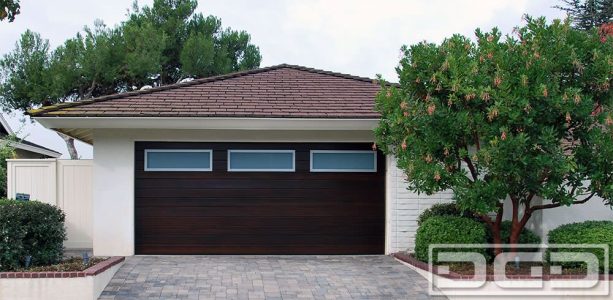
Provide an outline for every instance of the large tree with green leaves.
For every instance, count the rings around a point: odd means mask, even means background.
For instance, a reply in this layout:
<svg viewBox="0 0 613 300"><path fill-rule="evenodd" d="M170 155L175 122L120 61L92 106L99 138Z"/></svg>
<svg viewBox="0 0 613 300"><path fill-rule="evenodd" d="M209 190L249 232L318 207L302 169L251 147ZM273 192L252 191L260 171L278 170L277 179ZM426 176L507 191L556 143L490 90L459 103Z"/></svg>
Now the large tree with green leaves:
<svg viewBox="0 0 613 300"><path fill-rule="evenodd" d="M556 8L566 11L573 21L575 27L579 29L588 30L599 27L607 23L613 22L613 0L561 0L562 5L556 6Z"/></svg>
<svg viewBox="0 0 613 300"><path fill-rule="evenodd" d="M259 48L250 43L250 35L244 31L236 31L229 28L223 28L220 19L195 12L198 3L194 0L155 0L152 6L140 7L135 3L126 20L111 29L98 21L54 49L39 34L29 31L23 33L14 50L0 59L0 102L4 109L26 111L35 107L69 101L76 101L109 94L134 90L147 86L158 86L178 82L187 78L210 76L259 67L261 59ZM60 134L66 142L72 159L78 158L73 138Z"/></svg>
<svg viewBox="0 0 613 300"><path fill-rule="evenodd" d="M15 18L15 16L19 14L20 12L20 5L19 0L0 0L0 21L2 21L6 19L9 22L13 22Z"/></svg>
<svg viewBox="0 0 613 300"><path fill-rule="evenodd" d="M476 42L467 37L456 34L439 45L425 42L403 48L404 54L397 69L400 80L399 86L384 85L377 99L377 108L383 116L376 131L377 143L383 151L396 157L398 165L407 175L410 190L430 194L449 189L453 191L456 203L463 209L474 211L491 227L495 244L501 244L500 232L505 203L509 202L512 225L510 243L517 243L522 229L534 213L539 210L584 203L597 195L611 206L613 198L613 95L611 88L613 73L613 37L601 39L596 29L585 31L573 29L568 22L556 20L549 25L544 18L526 18L527 25L515 29L516 36L503 36L496 28L487 33L476 30Z"/></svg>

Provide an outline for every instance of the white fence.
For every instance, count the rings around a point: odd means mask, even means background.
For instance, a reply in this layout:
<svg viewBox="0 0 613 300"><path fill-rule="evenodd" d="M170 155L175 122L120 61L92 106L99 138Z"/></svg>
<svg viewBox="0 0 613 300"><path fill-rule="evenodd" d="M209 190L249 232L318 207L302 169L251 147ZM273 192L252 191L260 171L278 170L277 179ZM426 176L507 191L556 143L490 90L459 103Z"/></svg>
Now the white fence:
<svg viewBox="0 0 613 300"><path fill-rule="evenodd" d="M7 194L9 198L14 198L17 193L29 194L31 200L36 200L58 206L66 213L66 224L68 239L64 244L67 249L75 249L92 248L92 160L29 159L8 159L7 164Z"/></svg>

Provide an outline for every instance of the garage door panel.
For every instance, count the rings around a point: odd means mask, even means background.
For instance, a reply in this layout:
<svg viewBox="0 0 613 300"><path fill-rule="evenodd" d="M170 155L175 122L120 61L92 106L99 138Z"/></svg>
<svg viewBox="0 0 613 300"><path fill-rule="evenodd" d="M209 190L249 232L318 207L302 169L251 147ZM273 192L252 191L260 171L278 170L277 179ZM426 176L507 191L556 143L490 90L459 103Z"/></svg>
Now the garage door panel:
<svg viewBox="0 0 613 300"><path fill-rule="evenodd" d="M213 180L217 179L228 180L242 179L249 180L277 180L281 179L304 180L341 180L347 177L347 173L323 172L309 173L309 164L301 168L297 164L295 172L230 172L226 171L227 165L223 164L223 169L215 168L211 171L205 172L172 172L164 171L148 172L140 170L135 172L136 179L160 179L164 180L187 179L202 179ZM376 173L351 173L351 179L357 181L369 182L373 183L373 175L377 174L381 175L381 169ZM141 164L136 166L142 168L145 166Z"/></svg>
<svg viewBox="0 0 613 300"><path fill-rule="evenodd" d="M237 229L243 229L243 231L237 231L237 233L254 233L258 232L275 233L282 233L286 232L295 234L312 233L317 233L328 234L331 232L349 232L353 234L361 232L371 232L371 229L375 231L383 226L380 218L374 217L369 218L350 216L343 218L341 223L336 216L332 217L328 216L298 216L294 217L280 216L259 216L246 218L242 216L193 217L192 216L181 217L181 222L178 218L170 217L163 217L141 218L137 224L143 227L136 232L175 233L188 234L201 234L220 231L227 232ZM321 230L331 230L328 232L321 232Z"/></svg>
<svg viewBox="0 0 613 300"><path fill-rule="evenodd" d="M202 198L201 196L197 197L182 197L176 198L171 196L163 197L158 195L155 197L140 197L140 201L136 203L136 207L151 207L162 206L166 207L195 206L201 206L205 207L214 206L242 206L267 205L290 206L296 205L313 206L330 204L349 205L355 205L372 204L381 207L376 198L361 197L354 195L340 195L332 199L324 197L320 197L306 201L304 195L297 194L284 196L280 195L276 195L264 196L245 193L235 196L223 196Z"/></svg>
<svg viewBox="0 0 613 300"><path fill-rule="evenodd" d="M370 150L370 144L313 144L259 143L189 143L137 142L135 153L135 246L137 254L380 254L384 251L385 211L385 157L378 152L378 171L371 173L323 173L310 172L310 150ZM144 149L213 149L213 170L197 172L144 172ZM295 172L227 172L227 149L271 149L276 150L295 149Z"/></svg>
<svg viewBox="0 0 613 300"><path fill-rule="evenodd" d="M144 206L139 207L139 214L148 218L154 219L165 217L212 217L216 216L223 217L231 217L235 216L244 217L256 216L267 217L274 217L279 215L279 209L289 206L285 204L275 206L274 202L268 205L254 206L247 203L240 205L224 206L220 205L214 206L183 206L179 207L165 206L160 207ZM378 209L377 205L369 203L348 207L341 205L332 205L328 204L320 205L293 205L290 210L286 210L283 215L290 217L323 216L334 216L341 217L362 216L366 215L374 209ZM231 211L228 207L232 207Z"/></svg>
<svg viewBox="0 0 613 300"><path fill-rule="evenodd" d="M196 197L202 199L221 197L248 197L256 195L259 197L273 197L276 195L286 195L290 198L297 196L302 196L302 198L320 198L324 195L330 195L327 197L333 197L338 192L338 188L334 187L324 189L316 189L318 190L303 188L279 188L275 189L259 188L241 189L243 188L215 189L179 189L175 190L171 189L153 188L143 189L139 190L135 193L136 197L141 197L145 198L154 197L178 198L187 197ZM376 189L366 188L356 188L352 189L345 192L337 197L351 198L355 199L360 198L372 198L380 196ZM203 195L208 195L204 198Z"/></svg>
<svg viewBox="0 0 613 300"><path fill-rule="evenodd" d="M364 239L371 239L375 242L379 242L379 237L376 233L371 235L365 234L348 236L341 240L336 233L324 234L318 232L310 234L286 234L282 233L272 236L268 233L242 234L230 234L222 232L218 234L202 235L191 235L187 236L179 235L174 235L160 242L165 244L176 245L201 245L205 246L210 245L234 245L251 246L255 244L265 244L268 246L283 246L290 245L295 247L300 246L316 246L342 244L347 244L356 246L362 243ZM143 235L143 238L151 241L150 244L155 244L155 236Z"/></svg>
<svg viewBox="0 0 613 300"><path fill-rule="evenodd" d="M208 179L204 178L147 178L136 180L136 184L142 188L157 189L192 189L196 188L209 189L275 189L321 189L338 188L358 190L371 190L383 187L384 183L380 182L371 182L370 178L364 178L363 180L351 179L330 179L312 178L307 180L303 179L278 179L274 180L257 178L219 179L212 178ZM356 182L360 182L364 184L356 185Z"/></svg>
<svg viewBox="0 0 613 300"><path fill-rule="evenodd" d="M136 246L135 252L140 253L154 253L160 255L174 255L178 253L186 255L199 255L229 253L239 255L261 255L276 254L281 255L285 254L292 255L308 255L312 254L329 255L341 254L354 255L373 253L379 253L381 249L373 249L373 247L367 244L346 245L327 245L323 244L313 245L300 245L299 247L292 245L271 245L266 248L252 245L224 245L216 244L208 245L199 244L193 245L189 244L180 246L165 244L142 244Z"/></svg>

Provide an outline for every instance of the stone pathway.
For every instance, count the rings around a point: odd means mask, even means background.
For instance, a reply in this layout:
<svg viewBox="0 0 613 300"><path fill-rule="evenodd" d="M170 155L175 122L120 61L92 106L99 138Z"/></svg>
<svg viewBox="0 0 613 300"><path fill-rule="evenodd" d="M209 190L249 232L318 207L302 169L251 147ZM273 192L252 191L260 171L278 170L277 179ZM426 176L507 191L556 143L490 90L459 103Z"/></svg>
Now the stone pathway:
<svg viewBox="0 0 613 300"><path fill-rule="evenodd" d="M99 299L419 299L444 299L428 296L428 282L417 273L388 256L136 256L127 258L125 263L113 278Z"/></svg>

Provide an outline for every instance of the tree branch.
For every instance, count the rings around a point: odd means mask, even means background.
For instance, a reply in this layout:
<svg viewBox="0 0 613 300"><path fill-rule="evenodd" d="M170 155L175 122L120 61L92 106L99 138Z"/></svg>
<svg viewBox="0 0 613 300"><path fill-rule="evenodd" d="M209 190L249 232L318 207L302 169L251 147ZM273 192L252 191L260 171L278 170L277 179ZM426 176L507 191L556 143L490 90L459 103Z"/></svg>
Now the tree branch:
<svg viewBox="0 0 613 300"><path fill-rule="evenodd" d="M496 219L496 221L495 221L497 225L500 225L502 221L503 217L504 209L504 205L502 202L498 202L497 204L498 208Z"/></svg>
<svg viewBox="0 0 613 300"><path fill-rule="evenodd" d="M88 99L92 97L93 91L94 91L97 84L97 80L95 78L92 82L90 87L87 91L83 97L85 98L83 99Z"/></svg>
<svg viewBox="0 0 613 300"><path fill-rule="evenodd" d="M480 144L479 137L476 131L474 131L474 136L475 142L474 140L476 147L477 151L481 150L480 149Z"/></svg>
<svg viewBox="0 0 613 300"><path fill-rule="evenodd" d="M475 167L470 159L471 158L466 157L465 156L463 160L467 163L467 164L474 181L477 181L478 177L478 175Z"/></svg>
<svg viewBox="0 0 613 300"><path fill-rule="evenodd" d="M558 202L557 203L553 203L541 205L534 206L526 210L531 213L537 210L553 208L558 207L562 205L562 203ZM585 198L581 200L574 201L571 203L572 205L585 203L591 199L596 193L595 191Z"/></svg>

